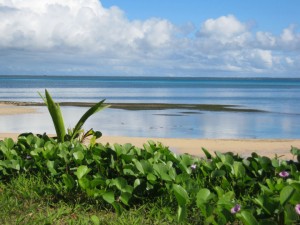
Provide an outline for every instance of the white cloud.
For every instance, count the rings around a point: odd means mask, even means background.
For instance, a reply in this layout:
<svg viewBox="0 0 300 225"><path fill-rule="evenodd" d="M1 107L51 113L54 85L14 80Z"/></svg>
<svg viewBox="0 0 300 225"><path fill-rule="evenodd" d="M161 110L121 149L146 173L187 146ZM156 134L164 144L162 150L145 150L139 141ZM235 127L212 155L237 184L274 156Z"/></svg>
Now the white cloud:
<svg viewBox="0 0 300 225"><path fill-rule="evenodd" d="M289 57L286 57L285 59L287 64L292 65L294 64L294 60Z"/></svg>
<svg viewBox="0 0 300 225"><path fill-rule="evenodd" d="M119 7L104 8L98 0L25 0L0 0L0 73L77 74L162 75L203 75L202 71L214 74L221 71L253 74L278 72L282 73L296 70L299 63L300 38L295 26L288 26L279 37L264 31L259 31L253 34L246 23L240 21L233 15L220 16L219 18L209 18L201 24L199 30L195 30L196 25L189 24L179 27L164 19L152 18L143 21L139 20L130 21Z"/></svg>
<svg viewBox="0 0 300 225"><path fill-rule="evenodd" d="M280 37L278 41L280 43L281 47L286 49L290 51L298 51L299 53L300 47L300 34L298 33L296 33L296 29L295 25L290 25L289 27L283 30Z"/></svg>
<svg viewBox="0 0 300 225"><path fill-rule="evenodd" d="M127 46L132 47L141 39L152 47L160 47L170 40L170 32L173 26L168 21L151 19L143 22L130 22L125 18L123 13L119 8L115 7L108 9L103 8L97 0L67 0L63 1L57 0L48 0L44 1L34 0L21 1L15 0L7 2L6 6L12 10L2 11L0 15L1 20L0 35L2 46L11 47L29 48L33 47L44 48L73 48L87 50L94 50L102 52L108 51L114 46ZM2 3L2 9L4 4Z"/></svg>
<svg viewBox="0 0 300 225"><path fill-rule="evenodd" d="M283 30L282 34L281 35L281 40L286 43L293 42L296 38L294 34L293 27L294 26L291 26Z"/></svg>
<svg viewBox="0 0 300 225"><path fill-rule="evenodd" d="M253 66L258 69L267 69L272 67L273 63L273 57L271 51L256 49L251 52L251 53L248 57L249 60L252 61Z"/></svg>
<svg viewBox="0 0 300 225"><path fill-rule="evenodd" d="M222 37L231 38L246 32L246 27L240 22L232 15L227 15L229 16L222 16L216 19L209 19L204 22L202 26L201 31L200 33L206 35L216 37Z"/></svg>
<svg viewBox="0 0 300 225"><path fill-rule="evenodd" d="M204 22L201 27L198 33L198 37L200 38L200 42L202 43L204 47L208 47L211 49L218 49L217 51L228 49L238 49L246 45L251 39L251 35L247 29L246 25L237 20L232 14L227 16L222 16L216 19L209 19Z"/></svg>
<svg viewBox="0 0 300 225"><path fill-rule="evenodd" d="M276 45L276 39L271 33L267 32L262 32L260 31L256 33L256 38L259 44L261 44L263 46L268 48L273 47Z"/></svg>

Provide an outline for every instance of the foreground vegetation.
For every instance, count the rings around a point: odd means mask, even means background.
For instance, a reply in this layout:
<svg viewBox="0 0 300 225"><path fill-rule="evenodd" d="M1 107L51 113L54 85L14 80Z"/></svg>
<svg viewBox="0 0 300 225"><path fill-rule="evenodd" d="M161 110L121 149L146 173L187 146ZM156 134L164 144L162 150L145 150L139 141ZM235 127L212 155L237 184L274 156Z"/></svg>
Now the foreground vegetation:
<svg viewBox="0 0 300 225"><path fill-rule="evenodd" d="M91 115L104 108L103 101L96 104L81 117L74 129L70 129L66 132L59 107L47 92L44 99L53 120L57 135L55 138L45 135L35 135L31 133L21 134L15 142L10 137L0 141L0 224L7 224L173 224L264 224L300 224L300 202L300 149L291 147L291 152L295 157L295 161L286 161L276 157L272 159L252 153L251 157L245 158L229 153L223 154L216 152L212 154L203 148L206 158L199 158L187 154L177 155L161 143L150 141L140 148L128 144L122 145L116 144L112 145L96 142L102 132L90 130L85 133L81 130L82 125ZM82 143L89 136L89 142Z"/></svg>
<svg viewBox="0 0 300 225"><path fill-rule="evenodd" d="M1 183L0 190L1 194L0 205L0 224L18 223L25 224L29 221L66 224L74 222L102 224L128 224L128 220L133 224L174 224L178 223L201 224L226 224L240 221L244 224L294 224L299 222L300 184L299 163L292 161L282 161L278 158L271 159L254 153L246 159L230 153L225 154L217 153L214 156L204 149L207 157L202 159L188 155L176 155L160 143L148 142L142 149L128 144L122 146L117 144L112 145L97 143L92 138L90 143L84 144L77 140L60 142L46 135L34 135L29 133L20 135L16 142L10 138L0 141L0 175ZM293 147L291 153L298 156L300 152L297 148Z"/></svg>

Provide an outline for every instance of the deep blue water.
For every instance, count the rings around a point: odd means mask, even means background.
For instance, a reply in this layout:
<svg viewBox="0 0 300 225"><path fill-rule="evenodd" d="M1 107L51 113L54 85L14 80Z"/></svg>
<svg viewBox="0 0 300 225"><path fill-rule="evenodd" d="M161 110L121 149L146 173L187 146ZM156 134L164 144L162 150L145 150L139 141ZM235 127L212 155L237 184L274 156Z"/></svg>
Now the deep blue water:
<svg viewBox="0 0 300 225"><path fill-rule="evenodd" d="M159 77L95 77L83 76L79 77L39 76L0 76L0 101L19 101L42 102L37 92L44 92L45 87L49 90L55 100L59 102L97 102L103 99L107 102L134 103L180 103L236 105L241 108L257 109L267 111L266 113L222 112L192 111L186 114L183 110L141 111L131 111L112 109L107 109L89 119L86 126L101 130L106 135L118 135L156 137L214 138L300 138L300 79L257 78L253 79L237 78L181 78ZM45 132L53 132L51 121L48 117L44 106L38 109L41 113L32 115L0 116L0 132L21 132L26 131ZM66 118L66 124L71 127L86 109L74 107L63 107L63 112Z"/></svg>

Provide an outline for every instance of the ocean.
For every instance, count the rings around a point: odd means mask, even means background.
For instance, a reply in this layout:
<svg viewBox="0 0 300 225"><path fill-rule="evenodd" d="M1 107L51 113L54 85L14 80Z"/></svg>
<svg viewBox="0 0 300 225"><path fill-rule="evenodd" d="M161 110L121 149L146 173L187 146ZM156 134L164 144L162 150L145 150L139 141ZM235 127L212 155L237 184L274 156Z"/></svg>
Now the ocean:
<svg viewBox="0 0 300 225"><path fill-rule="evenodd" d="M294 78L219 78L163 77L126 77L58 76L0 76L0 101L43 102L37 92L43 93L46 88L50 93L56 102L97 102L103 99L108 103L156 103L229 105L241 109L250 109L254 111L218 111L174 109L156 110L129 110L108 108L91 117L85 125L85 129L91 128L102 131L103 135L152 137L199 138L271 138L295 139L300 138L300 79ZM37 107L38 114L8 115L0 117L0 132L18 132L53 133L54 129L46 107ZM66 126L70 127L74 126L79 118L88 109L83 107L65 106L61 108L65 117Z"/></svg>

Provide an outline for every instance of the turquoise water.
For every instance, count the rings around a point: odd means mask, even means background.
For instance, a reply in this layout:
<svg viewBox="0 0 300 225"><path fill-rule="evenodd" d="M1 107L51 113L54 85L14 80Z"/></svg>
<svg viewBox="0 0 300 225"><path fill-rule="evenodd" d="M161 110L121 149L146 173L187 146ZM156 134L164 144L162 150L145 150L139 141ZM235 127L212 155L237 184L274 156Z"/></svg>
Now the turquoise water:
<svg viewBox="0 0 300 225"><path fill-rule="evenodd" d="M45 88L49 90L55 100L61 102L95 102L106 98L106 102L135 103L165 103L212 104L237 105L241 108L260 109L268 112L219 112L175 110L153 110L131 111L116 109L107 109L94 116L87 121L86 128L92 127L100 130L106 135L116 135L158 137L207 138L300 138L300 79L256 79L220 78L176 78L122 77L55 77L41 76L37 77L27 76L0 76L0 101L19 101L42 102L37 92L43 92ZM51 122L44 107L40 107L37 115L0 116L0 132L24 132L29 130L36 132L54 132ZM72 127L80 116L86 109L74 107L63 107L63 112L66 118L66 125Z"/></svg>

